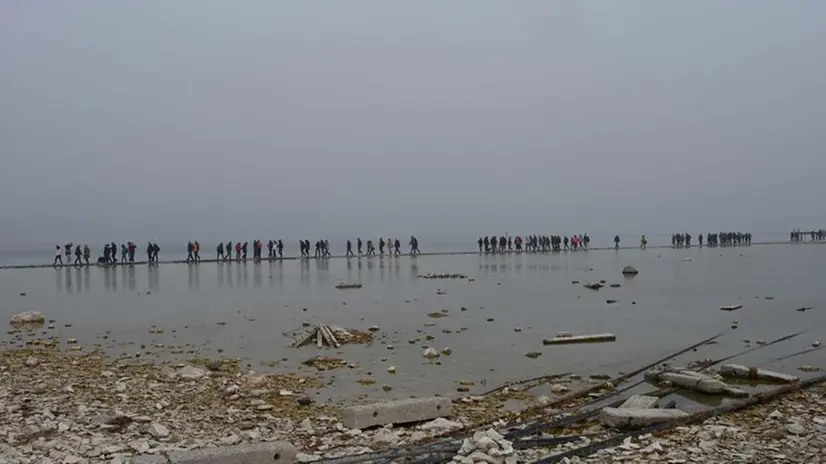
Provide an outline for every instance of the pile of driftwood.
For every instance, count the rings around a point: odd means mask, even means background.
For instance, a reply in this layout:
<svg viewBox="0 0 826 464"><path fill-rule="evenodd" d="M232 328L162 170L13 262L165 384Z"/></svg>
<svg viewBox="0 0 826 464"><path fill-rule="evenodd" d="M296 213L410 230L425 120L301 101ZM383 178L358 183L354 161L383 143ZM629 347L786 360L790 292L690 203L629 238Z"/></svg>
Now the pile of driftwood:
<svg viewBox="0 0 826 464"><path fill-rule="evenodd" d="M307 331L296 337L296 338L292 345L294 347L300 347L311 341L315 336L316 343L318 348L322 348L325 343L329 346L335 348L339 348L341 345L334 335L329 326L322 324L313 326Z"/></svg>

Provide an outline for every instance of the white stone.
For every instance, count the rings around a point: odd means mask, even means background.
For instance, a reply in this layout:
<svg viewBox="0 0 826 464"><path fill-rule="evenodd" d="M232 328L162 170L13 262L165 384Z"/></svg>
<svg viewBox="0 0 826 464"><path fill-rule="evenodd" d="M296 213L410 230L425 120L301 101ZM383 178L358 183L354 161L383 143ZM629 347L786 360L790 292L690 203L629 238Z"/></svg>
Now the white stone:
<svg viewBox="0 0 826 464"><path fill-rule="evenodd" d="M188 365L179 370L177 373L177 377L186 380L198 380L207 375L207 371L199 367Z"/></svg>
<svg viewBox="0 0 826 464"><path fill-rule="evenodd" d="M144 454L150 450L150 446L147 440L143 439L137 439L129 442L128 446L133 450L139 454Z"/></svg>
<svg viewBox="0 0 826 464"><path fill-rule="evenodd" d="M161 424L154 421L148 428L148 433L152 436L156 438L163 438L169 436L170 432L168 428Z"/></svg>
<svg viewBox="0 0 826 464"><path fill-rule="evenodd" d="M553 384L550 388L551 393L558 394L563 394L569 392L570 389L566 386L561 384Z"/></svg>
<svg viewBox="0 0 826 464"><path fill-rule="evenodd" d="M456 422L450 421L444 418L437 418L433 420L420 426L420 430L446 430L463 427L463 424Z"/></svg>
<svg viewBox="0 0 826 464"><path fill-rule="evenodd" d="M28 356L25 362L25 365L31 367L36 367L40 363L39 359L35 356Z"/></svg>
<svg viewBox="0 0 826 464"><path fill-rule="evenodd" d="M436 349L431 347L432 348L428 348L423 351L423 357L430 358L436 358L440 356L440 354Z"/></svg>
<svg viewBox="0 0 826 464"><path fill-rule="evenodd" d="M397 444L400 440L399 435L391 430L384 428L377 431L373 438L373 440L376 444L393 445Z"/></svg>
<svg viewBox="0 0 826 464"><path fill-rule="evenodd" d="M791 423L786 425L786 428L787 432L793 435L805 435L806 431L804 427L798 423Z"/></svg>

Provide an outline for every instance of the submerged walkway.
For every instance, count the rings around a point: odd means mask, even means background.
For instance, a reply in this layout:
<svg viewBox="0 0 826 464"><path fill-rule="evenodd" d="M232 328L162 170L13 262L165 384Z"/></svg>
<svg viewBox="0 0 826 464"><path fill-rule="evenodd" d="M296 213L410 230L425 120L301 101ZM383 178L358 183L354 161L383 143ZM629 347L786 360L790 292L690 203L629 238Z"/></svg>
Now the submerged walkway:
<svg viewBox="0 0 826 464"><path fill-rule="evenodd" d="M127 263L101 264L94 263L78 265L68 263L56 266L50 263L43 264L9 265L0 266L0 270L75 267L112 267L134 265L148 265L148 261L136 261ZM394 255L353 256L348 259L377 259L405 257L480 255L479 251L445 251L427 253L423 252L416 255L405 253ZM286 256L282 258L262 258L259 262L298 261L304 259L310 260L321 259L347 259L346 255L333 255L326 258L317 258L313 256L303 258L299 256ZM754 242L749 246L793 245L826 244L826 242L804 242L768 241L766 242ZM228 260L208 259L202 258L199 263L236 263L257 262L252 258L239 260L233 259ZM564 251L558 252L521 252L512 251L499 253L484 253L480 254L495 256L502 255L541 254L564 253ZM615 247L593 247L586 250L568 251L577 253L585 251L615 251ZM192 264L185 260L161 260L158 264ZM669 245L659 245L657 246L648 246L647 249L674 249ZM640 250L639 246L620 246L618 250ZM727 247L712 247L713 249L748 248L748 246L729 246ZM695 245L691 248L710 248L706 246L701 247Z"/></svg>

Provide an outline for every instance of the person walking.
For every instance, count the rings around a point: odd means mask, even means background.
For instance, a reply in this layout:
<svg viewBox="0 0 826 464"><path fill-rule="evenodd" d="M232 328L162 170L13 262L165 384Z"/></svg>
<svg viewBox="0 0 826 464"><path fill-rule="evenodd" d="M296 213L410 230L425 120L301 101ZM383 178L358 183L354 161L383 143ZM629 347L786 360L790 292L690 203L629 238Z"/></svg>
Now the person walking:
<svg viewBox="0 0 826 464"><path fill-rule="evenodd" d="M63 266L63 260L62 258L63 250L58 244L56 247L56 254L54 259L53 266L57 266L58 262L60 263L60 266Z"/></svg>

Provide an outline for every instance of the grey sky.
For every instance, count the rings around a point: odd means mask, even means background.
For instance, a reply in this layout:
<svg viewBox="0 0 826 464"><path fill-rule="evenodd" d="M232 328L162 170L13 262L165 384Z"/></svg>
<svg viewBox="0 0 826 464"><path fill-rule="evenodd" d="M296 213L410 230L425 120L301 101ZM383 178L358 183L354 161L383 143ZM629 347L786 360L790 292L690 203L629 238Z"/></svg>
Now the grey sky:
<svg viewBox="0 0 826 464"><path fill-rule="evenodd" d="M0 3L0 234L6 243L202 238L208 240L280 236L408 235L456 237L508 232L623 233L720 230L783 231L791 227L824 227L823 189L826 95L825 1L645 1L507 2L503 1L313 2L187 0L38 2L7 0Z"/></svg>

